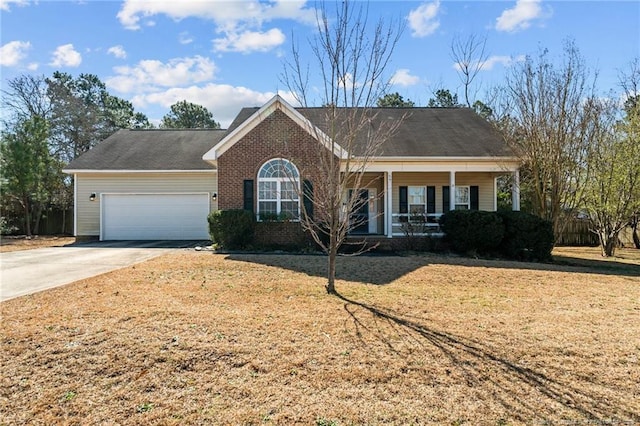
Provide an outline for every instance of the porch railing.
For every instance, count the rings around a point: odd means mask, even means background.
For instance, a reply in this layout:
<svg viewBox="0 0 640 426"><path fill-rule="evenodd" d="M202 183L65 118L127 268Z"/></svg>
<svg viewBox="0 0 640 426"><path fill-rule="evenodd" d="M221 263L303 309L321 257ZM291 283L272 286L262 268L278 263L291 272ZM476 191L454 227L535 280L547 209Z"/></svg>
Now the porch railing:
<svg viewBox="0 0 640 426"><path fill-rule="evenodd" d="M392 236L442 236L443 234L440 228L439 220L443 213L415 214L417 213L392 213Z"/></svg>

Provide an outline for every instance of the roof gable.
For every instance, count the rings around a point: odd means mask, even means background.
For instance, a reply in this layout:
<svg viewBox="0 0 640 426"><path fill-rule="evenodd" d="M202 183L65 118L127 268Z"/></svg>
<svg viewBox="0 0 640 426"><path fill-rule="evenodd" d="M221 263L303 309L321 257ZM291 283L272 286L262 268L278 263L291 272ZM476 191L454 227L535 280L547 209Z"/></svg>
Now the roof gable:
<svg viewBox="0 0 640 426"><path fill-rule="evenodd" d="M341 158L346 158L346 153L338 144L333 144L330 138L320 128L285 101L279 95L275 95L271 100L254 112L252 109L243 109L231 125L226 136L212 148L204 154L203 160L213 163L225 152L249 133L275 111L281 111L319 142L329 149L333 149L335 154Z"/></svg>

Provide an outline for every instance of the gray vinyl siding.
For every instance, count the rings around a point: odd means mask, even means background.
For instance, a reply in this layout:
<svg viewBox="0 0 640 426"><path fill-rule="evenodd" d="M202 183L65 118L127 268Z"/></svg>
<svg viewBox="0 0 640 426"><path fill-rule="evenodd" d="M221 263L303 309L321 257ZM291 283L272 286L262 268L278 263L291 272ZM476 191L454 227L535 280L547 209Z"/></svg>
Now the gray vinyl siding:
<svg viewBox="0 0 640 426"><path fill-rule="evenodd" d="M217 193L217 173L207 172L200 173L196 172L189 173L84 173L76 175L76 236L100 236L100 193ZM217 210L217 201L213 201L210 196L210 211ZM97 193L96 201L89 201L91 193Z"/></svg>

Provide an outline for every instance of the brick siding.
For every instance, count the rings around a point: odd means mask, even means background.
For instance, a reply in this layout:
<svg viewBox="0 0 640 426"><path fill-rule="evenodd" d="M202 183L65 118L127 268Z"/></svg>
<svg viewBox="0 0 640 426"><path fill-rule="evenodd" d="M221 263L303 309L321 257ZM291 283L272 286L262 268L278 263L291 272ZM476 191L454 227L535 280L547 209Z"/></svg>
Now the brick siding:
<svg viewBox="0 0 640 426"><path fill-rule="evenodd" d="M281 111L277 110L267 117L250 132L220 156L218 160L218 205L222 210L243 208L243 181L249 179L256 181L254 188L254 208L257 208L257 174L260 167L269 160L275 158L285 158L293 162L300 172L302 179L308 179L312 181L315 187L321 175L318 169L320 150L319 142Z"/></svg>

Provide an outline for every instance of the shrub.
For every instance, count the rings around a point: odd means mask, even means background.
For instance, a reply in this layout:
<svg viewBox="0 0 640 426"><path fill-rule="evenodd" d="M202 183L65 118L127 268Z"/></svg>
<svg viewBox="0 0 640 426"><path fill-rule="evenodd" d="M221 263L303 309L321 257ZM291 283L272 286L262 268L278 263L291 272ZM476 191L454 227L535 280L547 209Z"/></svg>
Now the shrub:
<svg viewBox="0 0 640 426"><path fill-rule="evenodd" d="M445 233L445 240L450 243L453 249L458 252L463 253L475 252L480 253L490 253L496 251L502 241L504 233L504 226L500 217L494 212L471 210L453 210L444 214L441 218L440 222L442 231Z"/></svg>
<svg viewBox="0 0 640 426"><path fill-rule="evenodd" d="M518 211L501 211L497 214L502 218L505 228L504 238L500 246L500 251L503 256L513 259L527 261L547 261L551 259L551 253L554 243L554 237L553 228L551 222L530 214Z"/></svg>
<svg viewBox="0 0 640 426"><path fill-rule="evenodd" d="M223 248L232 250L246 248L252 241L254 237L256 222L254 214L252 212L244 210L221 210L210 213L208 217L209 231L212 241Z"/></svg>

